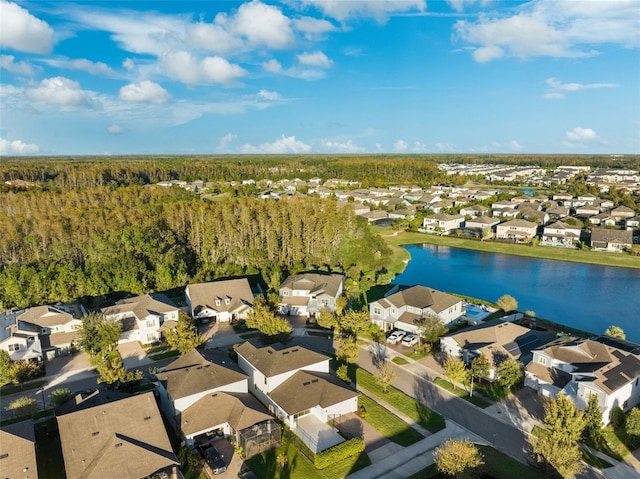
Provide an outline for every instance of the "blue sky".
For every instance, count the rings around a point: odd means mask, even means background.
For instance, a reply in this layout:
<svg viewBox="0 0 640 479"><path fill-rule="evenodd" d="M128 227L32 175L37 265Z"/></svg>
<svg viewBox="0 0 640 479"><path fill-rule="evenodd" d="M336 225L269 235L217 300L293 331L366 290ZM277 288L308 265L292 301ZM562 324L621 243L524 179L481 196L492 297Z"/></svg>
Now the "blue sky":
<svg viewBox="0 0 640 479"><path fill-rule="evenodd" d="M0 0L0 155L346 153L640 153L640 1L592 0L534 0L529 2L486 0L368 0L196 1L50 2Z"/></svg>

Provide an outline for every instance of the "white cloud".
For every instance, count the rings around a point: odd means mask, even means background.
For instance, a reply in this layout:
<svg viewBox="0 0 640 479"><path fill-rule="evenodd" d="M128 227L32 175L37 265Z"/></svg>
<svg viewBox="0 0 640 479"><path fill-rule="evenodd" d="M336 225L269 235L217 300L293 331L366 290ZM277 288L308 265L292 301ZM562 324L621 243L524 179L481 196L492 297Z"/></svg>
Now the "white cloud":
<svg viewBox="0 0 640 479"><path fill-rule="evenodd" d="M571 83L563 83L555 78L552 77L545 80L549 88L543 96L546 99L561 99L565 97L565 92L572 92L589 89L614 88L620 86L613 83L593 83L589 84Z"/></svg>
<svg viewBox="0 0 640 479"><path fill-rule="evenodd" d="M468 6L473 5L477 3L484 7L485 6L492 2L492 0L445 0L452 8L458 12L462 12Z"/></svg>
<svg viewBox="0 0 640 479"><path fill-rule="evenodd" d="M33 16L25 9L14 3L6 1L0 1L0 8L2 15L0 15L0 44L4 50L6 48L19 51L33 53L49 53L53 45L53 29L45 22Z"/></svg>
<svg viewBox="0 0 640 479"><path fill-rule="evenodd" d="M222 151L227 150L228 146L237 138L237 134L229 133L221 137L218 145L217 150Z"/></svg>
<svg viewBox="0 0 640 479"><path fill-rule="evenodd" d="M0 55L0 68L1 68L16 74L26 76L33 76L34 70L32 66L28 63L24 61L15 62L15 57L12 55Z"/></svg>
<svg viewBox="0 0 640 479"><path fill-rule="evenodd" d="M257 96L261 99L268 101L277 101L281 99L281 97L279 93L271 91L265 90L263 89L258 92Z"/></svg>
<svg viewBox="0 0 640 479"><path fill-rule="evenodd" d="M256 44L263 44L270 48L285 48L293 44L294 40L294 34L290 24L290 19L284 15L280 9L274 6L264 4L257 0L253 0L240 6L235 16L232 20L233 30L247 38L249 42Z"/></svg>
<svg viewBox="0 0 640 479"><path fill-rule="evenodd" d="M300 64L308 66L318 67L323 68L330 68L333 63L323 52L319 51L313 52L304 52L296 56Z"/></svg>
<svg viewBox="0 0 640 479"><path fill-rule="evenodd" d="M97 75L112 76L116 74L109 66L102 62L94 62L84 58L78 59L68 59L44 59L43 62L49 65L57 68L77 70L85 71L91 74Z"/></svg>
<svg viewBox="0 0 640 479"><path fill-rule="evenodd" d="M353 143L351 139L344 141L334 141L327 139L321 139L321 146L323 151L343 153L362 153L366 151L364 147L359 146Z"/></svg>
<svg viewBox="0 0 640 479"><path fill-rule="evenodd" d="M524 148L519 142L515 140L510 140L507 146L513 150L520 150Z"/></svg>
<svg viewBox="0 0 640 479"><path fill-rule="evenodd" d="M446 143L436 143L435 145L438 150L445 152L451 152L455 150L456 149L455 145Z"/></svg>
<svg viewBox="0 0 640 479"><path fill-rule="evenodd" d="M640 48L640 26L637 13L637 1L622 0L599 2L579 2L572 0L532 0L508 10L507 15L495 12L481 14L476 21L459 20L453 27L458 38L472 45L474 59L479 62L486 62L505 57L528 58L538 56L547 56L559 58L575 58L591 56L599 53L592 48L601 44L613 44L629 48Z"/></svg>
<svg viewBox="0 0 640 479"><path fill-rule="evenodd" d="M148 80L145 80L138 83L132 83L122 87L119 92L119 98L124 101L139 102L164 103L170 100L170 95L163 87L158 84Z"/></svg>
<svg viewBox="0 0 640 479"><path fill-rule="evenodd" d="M429 151L429 149L428 145L418 141L416 141L413 146L412 149L413 152L425 152Z"/></svg>
<svg viewBox="0 0 640 479"><path fill-rule="evenodd" d="M114 136L123 134L126 131L120 125L116 124L109 125L106 129L109 134L114 135Z"/></svg>
<svg viewBox="0 0 640 479"><path fill-rule="evenodd" d="M303 5L311 5L317 8L327 16L343 21L351 18L366 17L374 18L377 22L385 23L389 16L395 13L403 13L413 11L423 12L426 8L426 0L404 0L404 1L392 0L303 0Z"/></svg>
<svg viewBox="0 0 640 479"><path fill-rule="evenodd" d="M58 105L64 108L73 107L83 107L97 109L101 108L102 105L93 92L81 89L79 83L64 77L54 77L42 80L39 87L27 90L25 95L31 100L43 103Z"/></svg>
<svg viewBox="0 0 640 479"><path fill-rule="evenodd" d="M327 20L314 18L312 17L304 16L291 21L293 26L297 31L303 32L307 40L316 41L323 39L325 33L338 31L337 27Z"/></svg>
<svg viewBox="0 0 640 479"><path fill-rule="evenodd" d="M398 139L394 144L394 150L399 151L406 151L408 147L408 146L407 142L401 139Z"/></svg>
<svg viewBox="0 0 640 479"><path fill-rule="evenodd" d="M607 144L607 141L600 137L593 129L589 128L576 127L572 130L566 132L566 136L568 140L582 144L587 143L594 143Z"/></svg>
<svg viewBox="0 0 640 479"><path fill-rule="evenodd" d="M281 64L275 59L272 59L262 64L263 69L269 72L278 74L283 72L283 69Z"/></svg>
<svg viewBox="0 0 640 479"><path fill-rule="evenodd" d="M189 28L189 39L191 44L202 49L213 52L222 54L227 53L244 48L244 43L242 39L227 30L222 26L218 24L201 22L193 25Z"/></svg>
<svg viewBox="0 0 640 479"><path fill-rule="evenodd" d="M162 55L160 59L160 66L164 73L171 78L190 84L206 84L217 83L225 85L229 85L247 74L246 70L237 65L231 63L222 57L214 56L209 56L199 61L189 52L185 51L178 52L169 52Z"/></svg>
<svg viewBox="0 0 640 479"><path fill-rule="evenodd" d="M38 153L39 149L38 145L34 144L27 144L20 140L9 140L0 137L0 155L26 155Z"/></svg>
<svg viewBox="0 0 640 479"><path fill-rule="evenodd" d="M311 146L303 142L298 140L293 136L286 137L282 134L281 138L271 143L263 143L258 146L254 146L250 144L242 145L241 152L247 154L263 153L268 154L279 154L294 153L298 154L303 153L309 153L311 150Z"/></svg>
<svg viewBox="0 0 640 479"><path fill-rule="evenodd" d="M130 72L134 70L135 66L135 64L134 60L130 58L126 58L122 63L122 67L126 70Z"/></svg>

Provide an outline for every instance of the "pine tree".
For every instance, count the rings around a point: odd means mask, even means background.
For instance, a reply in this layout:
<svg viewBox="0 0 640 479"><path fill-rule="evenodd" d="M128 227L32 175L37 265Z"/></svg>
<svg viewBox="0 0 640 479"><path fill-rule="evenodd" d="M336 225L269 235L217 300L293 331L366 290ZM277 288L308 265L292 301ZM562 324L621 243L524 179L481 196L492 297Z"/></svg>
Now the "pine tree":
<svg viewBox="0 0 640 479"><path fill-rule="evenodd" d="M602 412L599 406L598 394L590 394L587 406L584 412L585 424L583 435L584 438L594 441L600 436L602 425Z"/></svg>

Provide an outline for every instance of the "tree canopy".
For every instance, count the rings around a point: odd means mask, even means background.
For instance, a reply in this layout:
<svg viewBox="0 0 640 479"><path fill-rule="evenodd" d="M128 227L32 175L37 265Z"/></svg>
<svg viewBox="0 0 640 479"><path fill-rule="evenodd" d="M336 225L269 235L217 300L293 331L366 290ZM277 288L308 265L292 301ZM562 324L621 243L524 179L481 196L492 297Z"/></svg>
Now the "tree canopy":
<svg viewBox="0 0 640 479"><path fill-rule="evenodd" d="M506 294L497 299L496 303L500 309L507 313L517 310L518 306L517 300L511 295Z"/></svg>
<svg viewBox="0 0 640 479"><path fill-rule="evenodd" d="M478 467L484 463L483 457L477 446L466 439L448 439L434 451L434 457L436 466L439 471L445 474L457 477L461 475L464 471Z"/></svg>
<svg viewBox="0 0 640 479"><path fill-rule="evenodd" d="M117 320L106 320L102 314L92 312L82 317L82 326L78 332L78 346L93 356L111 351L115 348L120 338L122 323Z"/></svg>
<svg viewBox="0 0 640 479"><path fill-rule="evenodd" d="M507 358L506 360L502 361L498 367L497 376L497 381L500 386L507 390L511 390L515 386L519 384L524 379L524 372L522 363L514 358Z"/></svg>
<svg viewBox="0 0 640 479"><path fill-rule="evenodd" d="M184 312L180 312L178 321L175 329L165 331L163 334L168 344L174 349L178 350L181 355L186 353L197 347L204 342L204 338L198 332L198 330L193 320Z"/></svg>
<svg viewBox="0 0 640 479"><path fill-rule="evenodd" d="M456 383L463 383L467 376L467 372L466 367L464 362L461 358L450 356L448 356L445 362L444 366L444 370L445 374L450 381L455 390L456 386Z"/></svg>
<svg viewBox="0 0 640 479"><path fill-rule="evenodd" d="M626 335L624 331L621 327L613 325L611 325L605 330L604 334L608 336L624 340L626 339Z"/></svg>

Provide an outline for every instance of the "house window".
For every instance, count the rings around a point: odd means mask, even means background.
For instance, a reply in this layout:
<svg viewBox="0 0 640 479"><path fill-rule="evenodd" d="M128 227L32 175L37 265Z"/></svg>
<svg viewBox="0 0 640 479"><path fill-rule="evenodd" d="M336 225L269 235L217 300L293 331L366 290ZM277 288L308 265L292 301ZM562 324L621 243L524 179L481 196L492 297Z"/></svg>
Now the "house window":
<svg viewBox="0 0 640 479"><path fill-rule="evenodd" d="M374 314L379 315L381 314L381 309L378 307L374 307Z"/></svg>
<svg viewBox="0 0 640 479"><path fill-rule="evenodd" d="M150 319L152 320L146 320L146 326L147 328L151 328L155 326L155 320Z"/></svg>
<svg viewBox="0 0 640 479"><path fill-rule="evenodd" d="M328 299L322 299L321 303L322 303L323 306L328 306L330 303Z"/></svg>
<svg viewBox="0 0 640 479"><path fill-rule="evenodd" d="M156 334L147 334L147 342L152 342L156 340L157 339L155 335Z"/></svg>
<svg viewBox="0 0 640 479"><path fill-rule="evenodd" d="M538 359L538 363L546 366L547 362L545 357L539 356Z"/></svg>
<svg viewBox="0 0 640 479"><path fill-rule="evenodd" d="M20 350L20 344L11 344L8 346L9 352L16 351Z"/></svg>
<svg viewBox="0 0 640 479"><path fill-rule="evenodd" d="M284 296L289 296L289 291L283 291L282 294Z"/></svg>

